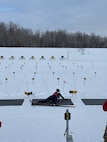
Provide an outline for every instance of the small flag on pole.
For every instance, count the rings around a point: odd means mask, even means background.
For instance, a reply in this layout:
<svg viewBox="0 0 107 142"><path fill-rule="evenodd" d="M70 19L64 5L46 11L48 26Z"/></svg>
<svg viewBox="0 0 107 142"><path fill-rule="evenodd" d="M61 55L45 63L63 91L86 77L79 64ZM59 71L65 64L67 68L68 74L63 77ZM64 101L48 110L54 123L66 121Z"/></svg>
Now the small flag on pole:
<svg viewBox="0 0 107 142"><path fill-rule="evenodd" d="M65 80L62 82L66 84L66 81Z"/></svg>

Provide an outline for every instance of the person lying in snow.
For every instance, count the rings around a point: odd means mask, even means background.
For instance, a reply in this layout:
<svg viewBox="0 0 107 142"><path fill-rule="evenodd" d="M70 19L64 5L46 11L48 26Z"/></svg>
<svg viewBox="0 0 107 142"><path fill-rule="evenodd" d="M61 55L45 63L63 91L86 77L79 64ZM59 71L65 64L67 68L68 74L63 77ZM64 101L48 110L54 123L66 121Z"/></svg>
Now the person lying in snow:
<svg viewBox="0 0 107 142"><path fill-rule="evenodd" d="M57 90L53 93L54 94L50 96L44 100L38 102L38 103L42 103L51 102L54 104L56 104L56 102L57 100L60 96L63 100L64 98L61 94L59 89L55 89Z"/></svg>

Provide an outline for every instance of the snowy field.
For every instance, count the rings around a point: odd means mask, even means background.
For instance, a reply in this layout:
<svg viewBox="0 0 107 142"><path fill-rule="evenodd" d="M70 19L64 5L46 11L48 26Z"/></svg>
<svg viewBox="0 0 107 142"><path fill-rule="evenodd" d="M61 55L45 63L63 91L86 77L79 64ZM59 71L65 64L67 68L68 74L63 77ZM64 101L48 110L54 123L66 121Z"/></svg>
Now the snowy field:
<svg viewBox="0 0 107 142"><path fill-rule="evenodd" d="M69 122L70 133L73 137L73 142L104 142L103 136L107 120L107 112L104 112L101 105L86 105L80 100L83 98L107 98L107 49L84 49L84 50L61 48L47 48L43 49L39 48L0 48L0 99L24 99L24 102L22 106L0 106L0 121L2 122L2 126L0 128L0 141L3 142L66 142L66 138L64 134L66 127L66 122L64 118L64 114L68 108L71 115L71 119ZM54 107L32 106L30 100L37 98L46 98L54 92L56 88L60 88L62 95L66 98L71 98L73 103L77 107L73 108L59 107ZM27 96L23 93L26 92L32 91L34 95ZM71 90L77 90L77 94L73 95L68 92Z"/></svg>

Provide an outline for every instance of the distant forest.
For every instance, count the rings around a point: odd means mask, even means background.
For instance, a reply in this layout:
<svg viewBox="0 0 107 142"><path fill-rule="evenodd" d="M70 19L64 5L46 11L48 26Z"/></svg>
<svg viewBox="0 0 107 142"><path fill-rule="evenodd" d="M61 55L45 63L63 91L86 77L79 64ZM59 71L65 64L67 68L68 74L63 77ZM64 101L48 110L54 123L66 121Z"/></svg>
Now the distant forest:
<svg viewBox="0 0 107 142"><path fill-rule="evenodd" d="M6 24L2 22L0 24L0 47L53 47L70 48L107 48L107 37L102 37L99 35L93 34L95 33L90 34L90 35L84 32L84 33L77 31L79 32L71 33L67 32L64 30L50 31L40 32L39 30L34 32L30 29L28 29L18 26L18 25L11 22L8 24Z"/></svg>

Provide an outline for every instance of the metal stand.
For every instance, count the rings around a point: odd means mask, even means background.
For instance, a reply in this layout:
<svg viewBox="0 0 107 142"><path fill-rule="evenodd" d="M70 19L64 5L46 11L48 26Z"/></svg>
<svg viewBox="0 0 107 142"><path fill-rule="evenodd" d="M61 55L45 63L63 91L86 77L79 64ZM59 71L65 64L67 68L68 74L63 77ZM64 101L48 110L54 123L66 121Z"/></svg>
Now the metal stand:
<svg viewBox="0 0 107 142"><path fill-rule="evenodd" d="M73 138L72 135L69 134L69 121L71 117L69 112L67 108L65 115L66 125L66 129L64 135L66 134L66 142L73 142Z"/></svg>

